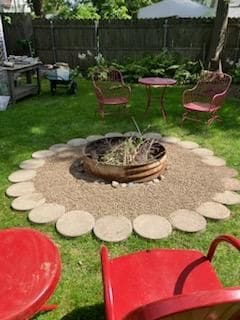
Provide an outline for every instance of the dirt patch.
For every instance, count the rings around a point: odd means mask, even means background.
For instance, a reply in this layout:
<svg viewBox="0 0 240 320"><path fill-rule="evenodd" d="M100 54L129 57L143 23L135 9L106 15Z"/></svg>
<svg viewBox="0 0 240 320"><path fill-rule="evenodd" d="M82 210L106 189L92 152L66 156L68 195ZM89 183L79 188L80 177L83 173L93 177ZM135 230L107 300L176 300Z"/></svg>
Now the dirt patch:
<svg viewBox="0 0 240 320"><path fill-rule="evenodd" d="M165 178L157 184L150 183L142 184L135 184L131 187L125 187L113 188L111 184L98 182L94 179L89 179L80 173L78 179L70 173L70 168L76 159L72 158L64 159L56 158L46 159L45 165L38 169L36 177L34 179L34 184L37 191L42 193L48 202L53 202L65 206L67 211L80 209L87 211L97 218L106 215L123 215L129 218L133 218L142 214L157 214L163 216L168 217L170 213L178 209L187 209L192 210L198 207L202 203L210 200L215 193L224 191L224 187L221 181L222 176L221 171L221 167L211 167L201 162L201 158L190 151L176 145L168 144L164 144L167 151L167 157L168 169L165 174Z"/></svg>

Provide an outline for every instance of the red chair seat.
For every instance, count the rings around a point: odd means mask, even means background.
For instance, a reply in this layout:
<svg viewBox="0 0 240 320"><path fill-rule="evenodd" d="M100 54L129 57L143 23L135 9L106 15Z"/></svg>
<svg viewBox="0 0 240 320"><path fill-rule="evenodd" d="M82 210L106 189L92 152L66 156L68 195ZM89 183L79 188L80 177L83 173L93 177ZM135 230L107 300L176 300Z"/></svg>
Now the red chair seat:
<svg viewBox="0 0 240 320"><path fill-rule="evenodd" d="M124 97L115 97L107 98L105 97L104 99L100 100L102 104L109 105L119 105L126 104L128 103L128 99Z"/></svg>
<svg viewBox="0 0 240 320"><path fill-rule="evenodd" d="M37 230L12 228L0 232L0 320L25 320L30 318L39 311L44 309L43 306L55 289L60 277L61 267L60 257L57 248L51 240Z"/></svg>
<svg viewBox="0 0 240 320"><path fill-rule="evenodd" d="M215 106L214 106L209 103L197 102L193 102L185 104L184 103L184 107L190 111L207 112L213 112L218 110L220 108Z"/></svg>
<svg viewBox="0 0 240 320"><path fill-rule="evenodd" d="M201 253L197 251L188 250L166 250L154 249L156 250L144 251L117 258L104 262L104 251L102 252L103 274L105 285L107 285L107 274L111 276L110 285L112 292L112 298L115 308L114 310L115 320L123 319L128 313L137 308L160 299L172 297L175 295L192 293L196 291L220 289L222 285L211 265L210 261ZM105 295L105 302L107 300Z"/></svg>

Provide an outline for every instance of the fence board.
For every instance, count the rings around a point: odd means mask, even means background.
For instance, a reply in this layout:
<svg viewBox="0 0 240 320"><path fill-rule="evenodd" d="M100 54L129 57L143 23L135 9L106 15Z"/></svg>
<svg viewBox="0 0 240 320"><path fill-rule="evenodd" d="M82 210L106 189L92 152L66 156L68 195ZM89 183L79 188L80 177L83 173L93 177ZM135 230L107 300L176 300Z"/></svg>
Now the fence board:
<svg viewBox="0 0 240 320"><path fill-rule="evenodd" d="M78 65L82 68L88 67L89 63L79 60L78 54L89 51L94 55L100 51L106 59L121 62L127 57L136 58L148 54L158 54L164 47L170 51L179 53L185 58L189 58L193 60L199 59L204 61L210 43L214 20L210 18L204 19L177 18L140 20L130 20L104 21L100 20L98 26L94 21L82 20L56 20L51 23L45 19L36 19L32 21L33 29L31 26L31 18L21 15L15 15L12 25L4 25L8 54L21 54L17 44L19 39L29 39L34 32L35 45L36 51L43 63L53 63L56 61L63 61L68 63L73 67ZM224 52L224 57L236 62L240 57L240 19L229 19L227 37Z"/></svg>

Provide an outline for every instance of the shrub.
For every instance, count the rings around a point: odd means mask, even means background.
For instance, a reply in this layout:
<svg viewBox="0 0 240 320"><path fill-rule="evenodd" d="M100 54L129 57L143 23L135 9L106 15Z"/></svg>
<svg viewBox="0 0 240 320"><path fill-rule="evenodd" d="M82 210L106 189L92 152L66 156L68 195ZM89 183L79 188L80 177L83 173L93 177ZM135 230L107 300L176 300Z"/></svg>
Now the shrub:
<svg viewBox="0 0 240 320"><path fill-rule="evenodd" d="M201 72L202 68L200 61L184 61L176 54L171 53L165 50L156 55L147 55L141 58L136 59L132 59L128 58L121 64L115 62L111 62L103 60L101 64L97 63L98 64L88 69L88 75L92 75L90 74L97 69L105 69L112 66L120 70L123 74L126 81L129 82L136 83L140 77L148 77L153 76L175 78L178 82L178 84L189 84L195 82Z"/></svg>

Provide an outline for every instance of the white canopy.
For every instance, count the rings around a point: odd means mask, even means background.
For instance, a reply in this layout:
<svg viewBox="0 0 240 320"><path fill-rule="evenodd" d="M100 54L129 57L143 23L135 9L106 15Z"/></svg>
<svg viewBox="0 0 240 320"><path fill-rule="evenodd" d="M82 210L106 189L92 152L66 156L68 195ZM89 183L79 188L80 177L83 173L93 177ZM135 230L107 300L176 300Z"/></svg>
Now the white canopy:
<svg viewBox="0 0 240 320"><path fill-rule="evenodd" d="M163 0L153 4L140 9L138 12L138 18L144 18L146 19L168 17L172 16L185 17L205 17L214 16L215 10L196 2L189 0Z"/></svg>

